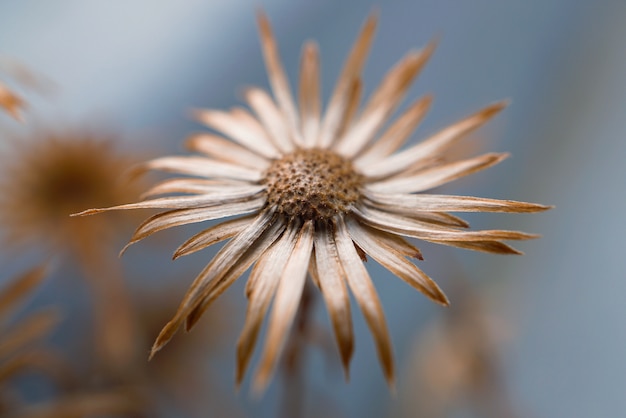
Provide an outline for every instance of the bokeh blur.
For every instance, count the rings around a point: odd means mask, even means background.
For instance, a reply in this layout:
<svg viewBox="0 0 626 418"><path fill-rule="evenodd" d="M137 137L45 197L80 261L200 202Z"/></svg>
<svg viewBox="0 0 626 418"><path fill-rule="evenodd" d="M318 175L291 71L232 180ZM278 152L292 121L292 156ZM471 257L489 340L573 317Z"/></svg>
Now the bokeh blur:
<svg viewBox="0 0 626 418"><path fill-rule="evenodd" d="M423 268L449 294L451 308L436 306L371 261L369 266L389 323L399 372L397 395L390 394L379 368L373 344L363 318L355 308L356 348L350 384L345 384L333 345L325 343L330 327L325 311L318 306L319 339L304 352L302 410L305 417L619 417L626 411L626 302L626 271L621 253L625 226L626 130L626 1L492 0L286 1L149 0L93 2L74 0L0 1L0 83L26 102L22 124L0 110L0 158L7 158L14 142L27 137L34 147L41 132L99 132L114 136L120 153L145 158L181 152L185 136L202 129L188 117L190 108L225 108L241 103L239 92L247 85L268 86L258 41L255 12L262 7L272 21L286 70L295 81L303 40L317 39L322 55L322 92L327 99L345 57L363 21L373 10L380 15L376 37L363 76L365 94L371 92L386 71L409 50L437 37L438 49L409 93L407 103L424 94L434 93L433 109L414 136L415 141L495 100L512 99L509 108L471 138L460 152L476 154L480 150L512 152L512 157L498 166L445 188L452 193L553 204L557 209L534 215L481 214L467 217L473 227L516 229L543 234L542 239L521 243L525 256L498 256L422 244ZM128 417L276 417L284 408L284 382L278 374L262 399L251 399L247 380L237 394L234 388L234 349L245 311L244 281L240 281L209 309L193 333L181 334L148 364L148 347L194 277L215 252L213 248L172 263L171 252L198 226L162 233L130 248L120 261L115 255L133 231L124 224L102 251L71 257L61 251L43 251L34 243L18 249L7 243L0 250L0 292L34 267L46 262L46 278L23 299L11 319L15 325L47 306L59 317L40 339L64 361L67 380L28 371L10 379L15 417L115 416ZM128 350L101 347L122 335ZM105 245L99 233L91 231L94 243ZM55 241L42 232L40 243ZM3 236L13 225L1 225Z"/></svg>

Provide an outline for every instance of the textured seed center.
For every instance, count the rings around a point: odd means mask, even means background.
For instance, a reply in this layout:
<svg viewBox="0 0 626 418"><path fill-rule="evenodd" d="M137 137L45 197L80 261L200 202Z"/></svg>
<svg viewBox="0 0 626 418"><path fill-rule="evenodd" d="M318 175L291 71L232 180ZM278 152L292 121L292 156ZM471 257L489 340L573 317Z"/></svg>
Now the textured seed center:
<svg viewBox="0 0 626 418"><path fill-rule="evenodd" d="M268 190L268 204L277 206L278 211L292 218L297 218L319 220L327 220L339 213L348 212L351 206L359 199L362 176L355 172L350 161L345 159L330 151L317 149L297 150L279 160L274 161L266 173L265 180Z"/></svg>

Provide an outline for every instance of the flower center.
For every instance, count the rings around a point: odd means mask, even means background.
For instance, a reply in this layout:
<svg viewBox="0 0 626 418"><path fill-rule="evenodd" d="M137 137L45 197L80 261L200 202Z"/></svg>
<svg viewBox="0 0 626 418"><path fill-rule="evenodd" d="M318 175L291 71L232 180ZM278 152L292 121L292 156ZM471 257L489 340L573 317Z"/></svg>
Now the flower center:
<svg viewBox="0 0 626 418"><path fill-rule="evenodd" d="M362 176L355 172L350 161L328 150L316 149L298 150L278 160L274 161L267 171L265 177L268 193L268 204L277 207L278 211L291 218L298 217L307 220L327 220L340 213L347 213L350 208L360 197L359 189L362 183Z"/></svg>

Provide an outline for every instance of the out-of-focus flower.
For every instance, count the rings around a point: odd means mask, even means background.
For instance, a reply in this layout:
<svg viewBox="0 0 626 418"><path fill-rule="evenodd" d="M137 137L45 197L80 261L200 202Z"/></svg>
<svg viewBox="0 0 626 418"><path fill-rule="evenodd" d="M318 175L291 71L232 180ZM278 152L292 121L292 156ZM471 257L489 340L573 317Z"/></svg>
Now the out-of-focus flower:
<svg viewBox="0 0 626 418"><path fill-rule="evenodd" d="M310 42L304 45L301 67L299 109L294 101L267 18L261 13L259 19L262 46L274 98L260 88L249 88L244 95L256 116L241 107L229 111L203 110L195 112L198 119L231 139L209 134L196 135L188 141L190 148L206 156L159 158L146 163L141 170L157 169L196 177L171 179L152 188L147 195L178 193L189 195L157 198L136 203L82 212L83 216L108 210L151 208L168 209L144 221L131 239L131 244L161 230L180 225L239 216L198 233L175 251L176 258L230 238L190 287L173 319L165 326L154 345L152 354L161 349L184 323L189 330L212 302L253 264L247 287L249 302L246 321L238 344L237 383L243 378L264 317L273 298L264 352L254 382L254 390L264 390L282 352L299 303L308 271L320 289L328 308L346 375L353 350L353 337L348 288L352 291L373 333L384 374L390 384L394 381L392 349L379 299L363 262L367 254L435 302L445 305L449 302L437 285L407 257L422 258L420 251L401 237L406 236L446 245L501 254L520 254L502 241L535 238L534 234L501 230L469 231L465 221L447 212L537 212L548 208L538 204L460 196L426 194L422 192L500 163L508 154L489 154L454 162L441 161L443 156L462 136L481 126L505 106L501 101L457 122L416 145L400 150L429 107L430 96L419 100L385 129L386 122L435 48L431 43L420 52L410 52L390 71L360 111L361 73L377 21L370 17L351 52L323 116L319 91L319 62L316 44Z"/></svg>
<svg viewBox="0 0 626 418"><path fill-rule="evenodd" d="M124 229L120 227L127 222L128 217L82 219L70 218L69 214L94 205L116 203L138 198L138 185L120 178L134 161L130 154L124 154L116 148L114 137L85 131L63 133L41 131L28 137L10 142L13 147L2 156L3 162L0 172L0 226L5 250L14 251L26 248L36 248L45 252L47 257L58 256L72 258L82 270L92 289L96 326L96 348L101 351L103 362L112 368L122 369L134 360L128 337L132 332L133 320L120 264L112 253L114 240Z"/></svg>
<svg viewBox="0 0 626 418"><path fill-rule="evenodd" d="M112 137L86 132L59 133L43 131L23 140L12 141L14 148L2 156L2 168L0 172L0 226L5 234L5 243L11 247L19 247L24 244L41 248L52 254L68 251L75 255L81 255L87 248L108 243L118 229L119 218L83 219L70 218L69 214L98 204L113 204L138 197L138 188L120 179L121 175L134 161L115 148L115 142Z"/></svg>
<svg viewBox="0 0 626 418"><path fill-rule="evenodd" d="M502 345L511 335L510 326L490 315L480 297L468 287L464 286L455 293L458 297L452 307L434 321L417 336L408 378L403 397L408 416L447 417L455 410L465 407L473 409L477 416L499 418L513 418L518 416L506 392L500 363L499 352Z"/></svg>

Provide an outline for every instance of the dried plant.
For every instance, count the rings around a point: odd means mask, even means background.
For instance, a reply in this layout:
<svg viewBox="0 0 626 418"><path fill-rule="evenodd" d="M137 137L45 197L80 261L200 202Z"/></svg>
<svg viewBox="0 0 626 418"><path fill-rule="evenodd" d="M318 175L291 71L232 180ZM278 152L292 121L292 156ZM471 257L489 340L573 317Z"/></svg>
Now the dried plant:
<svg viewBox="0 0 626 418"><path fill-rule="evenodd" d="M492 315L486 305L484 295L475 292L461 277L455 287L456 303L417 335L412 357L412 366L408 369L410 374L404 395L407 416L413 416L417 410L421 415L431 417L447 417L454 411L464 407L473 410L477 417L512 418L520 416L513 405L507 393L499 354L504 342L511 338L511 326Z"/></svg>
<svg viewBox="0 0 626 418"><path fill-rule="evenodd" d="M118 150L113 136L85 131L61 133L50 131L39 131L26 138L18 138L10 144L14 147L2 156L3 164L0 173L0 226L5 250L12 251L35 248L45 253L44 257L59 256L73 260L82 271L92 289L96 326L96 349L100 351L102 360L110 367L123 370L135 357L128 337L133 331L133 318L120 264L113 253L113 245L128 217L81 219L69 218L70 213L99 204L112 204L134 199L139 195L138 184L120 179L122 173L134 162L129 154L123 154Z"/></svg>
<svg viewBox="0 0 626 418"><path fill-rule="evenodd" d="M303 46L298 109L294 101L267 18L260 13L259 20L262 47L274 98L261 88L249 88L244 95L255 116L242 107L230 111L196 110L197 119L231 139L211 134L199 134L189 139L189 147L205 156L163 157L144 163L137 171L156 169L191 176L168 180L150 189L147 195L184 194L82 212L81 216L112 210L141 209L167 209L143 222L132 237L129 245L165 228L229 217L238 217L212 226L189 239L175 251L175 258L198 251L220 241L230 239L194 281L175 314L160 333L152 349L152 356L163 347L183 324L190 330L210 304L251 266L246 292L249 299L246 321L237 348L237 384L241 382L250 359L264 317L273 298L264 351L252 387L257 392L265 390L282 351L299 304L307 272L321 291L329 312L346 376L354 347L348 288L352 290L373 334L383 372L391 386L395 377L391 344L379 299L363 262L366 254L437 303L449 304L440 287L406 257L422 259L420 251L402 237L407 237L456 247L501 254L521 253L502 241L534 238L538 235L502 230L469 231L467 222L447 212L537 212L549 208L539 204L461 196L427 194L423 192L500 163L508 154L489 154L454 162L443 161L447 150L465 135L481 126L506 106L503 102L493 104L445 128L420 143L400 150L431 104L428 96L417 101L394 122L384 128L413 80L433 52L434 43L417 52L410 52L389 72L360 111L361 73L376 25L375 16L368 19L349 56L323 116L319 93L319 59L316 45L310 41Z"/></svg>

